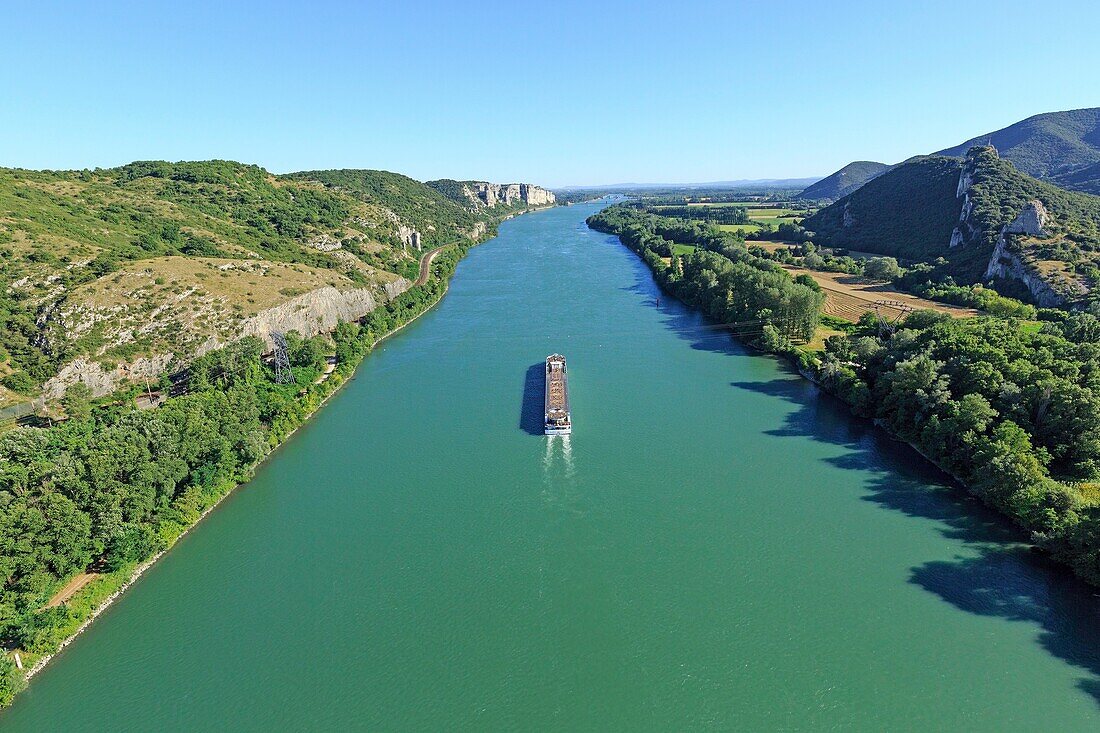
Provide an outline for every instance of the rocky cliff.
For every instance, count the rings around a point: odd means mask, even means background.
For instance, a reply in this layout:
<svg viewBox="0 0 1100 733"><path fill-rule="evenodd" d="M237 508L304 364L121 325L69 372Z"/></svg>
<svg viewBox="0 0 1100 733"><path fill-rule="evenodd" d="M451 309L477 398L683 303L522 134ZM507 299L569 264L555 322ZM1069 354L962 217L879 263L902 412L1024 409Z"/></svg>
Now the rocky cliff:
<svg viewBox="0 0 1100 733"><path fill-rule="evenodd" d="M258 336L270 344L272 332L296 331L305 338L334 329L338 323L358 320L382 304L396 297L409 288L411 283L402 277L378 289L359 289L342 292L332 287L321 288L296 297L275 307L267 309L245 320L242 325L240 336Z"/></svg>
<svg viewBox="0 0 1100 733"><path fill-rule="evenodd" d="M969 152L960 173L957 192L960 208L958 222L951 235L948 248L971 248L978 252L993 245L982 277L986 280L1002 280L1019 283L1027 290L1034 302L1043 307L1061 307L1087 294L1087 286L1065 263L1055 258L1054 253L1068 246L1062 226L1040 197L1024 198L1035 193L1051 192L1050 201L1058 201L1057 194L1041 186L1036 186L1013 170L1006 171L994 148L980 145Z"/></svg>
<svg viewBox="0 0 1100 733"><path fill-rule="evenodd" d="M306 337L333 330L339 322L350 322L363 317L379 306L398 296L412 285L407 279L399 278L376 288L364 288L341 291L331 286L318 288L261 311L241 321L238 332L228 338L211 335L203 343L180 354L171 352L139 357L119 364L82 356L67 364L43 385L42 398L48 401L61 398L69 386L82 381L96 397L111 393L124 384L159 379L160 375L183 367L186 362L238 338L255 335L270 344L272 331L295 331Z"/></svg>
<svg viewBox="0 0 1100 733"><path fill-rule="evenodd" d="M985 273L987 279L1000 278L1021 283L1030 293L1037 304L1042 307L1059 307L1087 293L1087 288L1075 277L1058 268L1047 267L1027 251L1029 245L1038 240L1050 239L1051 235L1046 229L1050 216L1044 204L1038 200L1032 200L1023 207L1015 219L1003 228L995 246Z"/></svg>
<svg viewBox="0 0 1100 733"><path fill-rule="evenodd" d="M487 182L472 181L463 183L463 193L472 205L477 209L494 207L500 204L510 208L521 203L533 207L550 205L555 203L555 197L553 193L533 184L520 183L504 184L496 184Z"/></svg>

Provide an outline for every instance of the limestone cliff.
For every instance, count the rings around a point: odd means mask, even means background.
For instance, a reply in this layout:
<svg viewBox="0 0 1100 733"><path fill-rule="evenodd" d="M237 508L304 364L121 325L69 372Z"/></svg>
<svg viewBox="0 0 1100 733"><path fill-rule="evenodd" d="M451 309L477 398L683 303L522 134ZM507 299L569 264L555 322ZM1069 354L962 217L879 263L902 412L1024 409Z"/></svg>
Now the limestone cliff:
<svg viewBox="0 0 1100 733"><path fill-rule="evenodd" d="M271 333L275 331L287 332L293 330L306 337L333 330L338 323L354 321L366 315L381 304L393 299L409 288L411 283L402 277L382 287L381 292L371 289L358 289L341 292L331 287L320 288L291 299L279 305L265 310L245 320L241 327L240 336L257 336L271 344Z"/></svg>
<svg viewBox="0 0 1100 733"><path fill-rule="evenodd" d="M1066 242L1064 228L1042 199L1044 189L1034 187L1012 170L1006 171L994 148L985 146L971 149L962 167L956 192L959 208L958 220L948 243L950 249L965 248L990 251L989 259L981 275L984 280L1003 280L1016 282L1024 286L1035 302L1042 307L1059 307L1075 300L1088 291L1074 271L1051 255ZM1005 211L1017 211L1012 221L1006 221Z"/></svg>
<svg viewBox="0 0 1100 733"><path fill-rule="evenodd" d="M987 279L999 278L1018 281L1026 287L1040 307L1057 307L1065 305L1067 301L1085 294L1086 290L1082 284L1059 269L1043 269L1042 264L1026 254L1022 245L1030 239L1048 239L1050 235L1046 229L1050 216L1044 204L1038 200L1032 200L1023 207L1015 219L1003 228L995 246L985 273Z"/></svg>
<svg viewBox="0 0 1100 733"><path fill-rule="evenodd" d="M477 209L494 207L501 204L507 207L511 207L521 203L531 207L544 206L555 203L555 197L553 193L535 185L523 183L497 184L486 182L472 181L463 184L463 193L472 205Z"/></svg>
<svg viewBox="0 0 1100 733"><path fill-rule="evenodd" d="M67 364L43 386L42 397L47 401L59 399L72 384L82 382L90 388L94 397L109 394L124 384L159 379L160 375L183 367L187 361L222 346L227 342L247 336L258 336L270 345L273 331L295 331L306 337L333 330L338 323L357 320L408 289L412 284L402 277L375 288L363 288L341 291L331 286L318 288L261 311L241 322L236 333L227 338L212 334L200 345L187 349L187 353L160 353L118 363L113 363L82 356Z"/></svg>

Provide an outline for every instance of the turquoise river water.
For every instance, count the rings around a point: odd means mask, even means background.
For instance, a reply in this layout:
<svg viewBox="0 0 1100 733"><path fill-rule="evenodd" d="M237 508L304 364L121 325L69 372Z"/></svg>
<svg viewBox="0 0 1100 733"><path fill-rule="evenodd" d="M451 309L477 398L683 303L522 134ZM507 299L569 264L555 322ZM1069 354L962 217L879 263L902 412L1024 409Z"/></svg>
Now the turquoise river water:
<svg viewBox="0 0 1100 733"><path fill-rule="evenodd" d="M50 665L0 719L6 731L335 730L783 730L1100 730L1100 605L1094 591L1017 543L1018 536L905 446L890 440L774 359L748 352L670 298L660 298L646 266L615 240L584 227L591 204L519 216L462 262L444 302L373 353L341 393ZM542 358L556 350L568 356L575 433L569 438L541 436Z"/></svg>

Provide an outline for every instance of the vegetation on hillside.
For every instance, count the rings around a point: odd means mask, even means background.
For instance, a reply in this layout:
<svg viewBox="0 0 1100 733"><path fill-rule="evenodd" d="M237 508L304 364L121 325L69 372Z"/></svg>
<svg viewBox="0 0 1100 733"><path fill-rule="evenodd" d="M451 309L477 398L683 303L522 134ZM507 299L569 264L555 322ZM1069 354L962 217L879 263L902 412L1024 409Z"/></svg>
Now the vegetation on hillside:
<svg viewBox="0 0 1100 733"><path fill-rule="evenodd" d="M890 169L889 165L872 161L856 161L846 165L837 171L808 187L799 193L797 198L812 200L836 200L851 193L869 181L881 175Z"/></svg>
<svg viewBox="0 0 1100 733"><path fill-rule="evenodd" d="M7 649L20 649L27 664L53 651L89 617L96 606L130 578L135 566L167 547L234 486L248 478L256 464L310 415L351 373L380 337L415 317L440 297L465 245L443 251L433 262L434 277L366 316L361 323L342 323L333 334L304 339L289 333L290 359L295 382L283 385L273 382L272 366L261 358L263 343L250 337L197 359L190 369L186 395L171 398L155 410L136 410L129 402L92 409L87 393L67 397L70 419L50 428L12 430L0 436L0 640ZM90 567L103 574L69 601L49 608L46 603L70 577ZM7 654L0 655L0 707L22 687L22 677ZM320 382L328 353L336 353L335 372Z"/></svg>
<svg viewBox="0 0 1100 733"><path fill-rule="evenodd" d="M1039 114L1016 123L995 132L980 135L953 147L940 151L936 154L963 158L972 147L990 145L996 148L1000 156L1013 164L1017 169L1030 176L1043 179L1059 179L1060 184L1072 189L1097 192L1087 187L1078 188L1079 183L1075 172L1100 162L1100 107Z"/></svg>
<svg viewBox="0 0 1100 733"><path fill-rule="evenodd" d="M287 177L295 180L319 182L330 190L346 193L362 201L386 208L398 216L400 220L420 232L426 244L433 246L450 242L469 235L481 218L472 208L432 187L403 175L384 171L359 169L336 169L298 172Z"/></svg>
<svg viewBox="0 0 1100 733"><path fill-rule="evenodd" d="M961 164L953 158L925 157L896 167L804 220L802 226L816 234L815 243L887 255L902 259L919 261L933 259L945 253L961 207L956 195Z"/></svg>
<svg viewBox="0 0 1100 733"><path fill-rule="evenodd" d="M181 365L211 338L224 343L239 333L240 322L264 302L270 307L316 287L380 290L399 277L416 278L418 252L408 250L409 231L420 232L424 247L482 236L493 228L503 214L466 209L431 187L404 176L380 171L323 171L277 176L256 166L216 160L195 162L140 161L116 168L78 171L34 171L0 168L0 406L33 397L62 366L83 355L107 368L136 357L172 353ZM180 266L181 258L204 266Z"/></svg>
<svg viewBox="0 0 1100 733"><path fill-rule="evenodd" d="M1052 176L1049 180L1059 187L1088 193L1095 195L1100 195L1100 162L1094 164L1081 167Z"/></svg>
<svg viewBox="0 0 1100 733"><path fill-rule="evenodd" d="M1065 190L1023 174L989 147L972 149L967 159L967 169L972 171L972 183L969 194L972 207L970 216L971 228L979 233L980 250L990 251L999 237L1004 225L1012 221L1026 204L1033 200L1040 200L1052 217L1045 227L1051 236L1033 245L1037 259L1059 261L1084 270L1095 270L1100 251L1100 197Z"/></svg>
<svg viewBox="0 0 1100 733"><path fill-rule="evenodd" d="M815 243L890 255L911 262L932 263L943 257L940 275L967 285L981 281L1004 226L1013 221L1028 202L1039 199L1051 215L1046 239L1018 243L1026 259L1050 263L1089 282L1098 280L1097 259L1100 254L1100 197L1064 190L1021 173L990 148L974 148L965 161L936 156L920 158L901 165L806 219L802 225L815 233ZM949 247L965 201L956 195L964 166L971 179L964 240L960 246ZM1035 269L1039 277L1050 277L1053 265Z"/></svg>

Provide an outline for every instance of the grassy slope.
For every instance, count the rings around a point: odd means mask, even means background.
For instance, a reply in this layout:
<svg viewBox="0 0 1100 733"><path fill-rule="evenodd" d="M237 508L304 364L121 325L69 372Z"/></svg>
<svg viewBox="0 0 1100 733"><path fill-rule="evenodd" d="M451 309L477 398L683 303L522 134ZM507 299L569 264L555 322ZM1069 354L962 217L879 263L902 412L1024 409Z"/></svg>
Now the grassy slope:
<svg viewBox="0 0 1100 733"><path fill-rule="evenodd" d="M0 405L23 400L73 358L84 355L103 361L193 347L207 336L230 337L240 317L285 300L313 286L332 285L340 289L377 287L400 276L416 277L415 253L406 253L397 232L399 224L419 230L427 244L458 239L472 233L479 221L494 223L490 216L467 210L429 186L401 175L378 171L326 171L277 176L258 167L227 161L172 163L150 161L97 171L34 171L0 168L0 382ZM65 313L93 313L101 320L93 329L85 318L65 320ZM343 245L337 252L322 252L309 243L320 240ZM217 266L190 267L178 261L200 258ZM130 331L136 326L146 330L156 324L157 337Z"/></svg>

